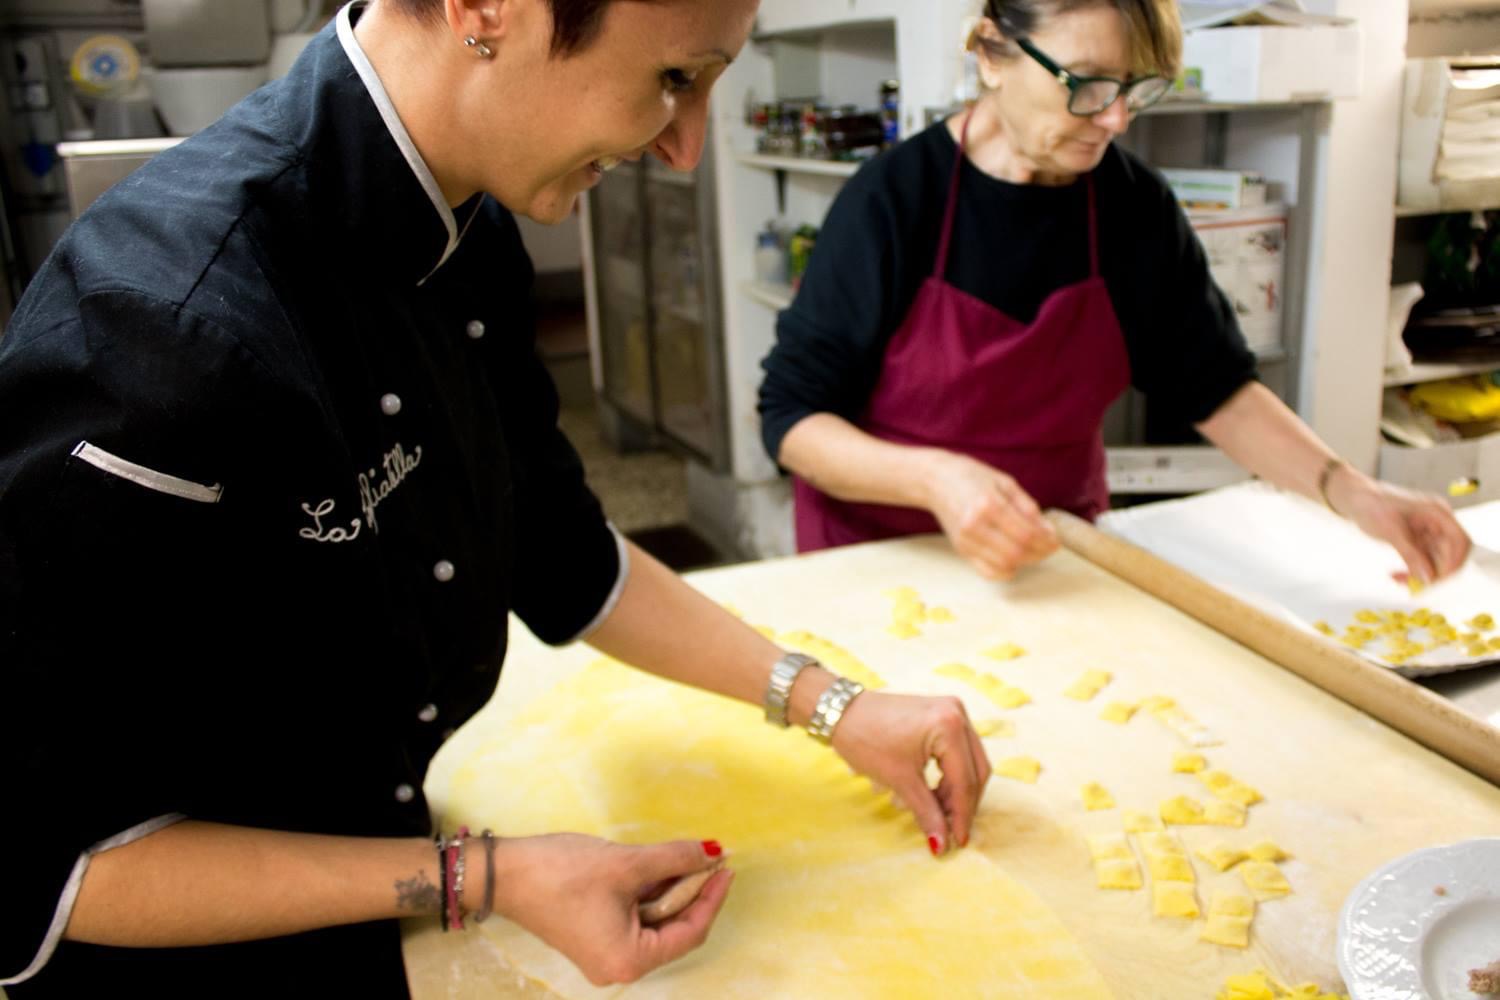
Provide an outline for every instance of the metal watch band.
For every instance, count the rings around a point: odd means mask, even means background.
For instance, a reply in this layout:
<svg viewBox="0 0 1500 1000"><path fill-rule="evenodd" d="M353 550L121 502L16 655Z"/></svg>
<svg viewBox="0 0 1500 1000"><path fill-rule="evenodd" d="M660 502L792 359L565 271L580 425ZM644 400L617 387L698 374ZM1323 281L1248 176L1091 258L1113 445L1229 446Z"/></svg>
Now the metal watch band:
<svg viewBox="0 0 1500 1000"><path fill-rule="evenodd" d="M831 743L832 734L849 705L864 689L863 685L843 677L839 677L820 695L808 726L809 734L825 743Z"/></svg>
<svg viewBox="0 0 1500 1000"><path fill-rule="evenodd" d="M818 665L818 661L812 657L799 653L787 653L773 667L764 700L767 723L784 728L789 726L788 713L790 693L795 682L802 670L810 666Z"/></svg>

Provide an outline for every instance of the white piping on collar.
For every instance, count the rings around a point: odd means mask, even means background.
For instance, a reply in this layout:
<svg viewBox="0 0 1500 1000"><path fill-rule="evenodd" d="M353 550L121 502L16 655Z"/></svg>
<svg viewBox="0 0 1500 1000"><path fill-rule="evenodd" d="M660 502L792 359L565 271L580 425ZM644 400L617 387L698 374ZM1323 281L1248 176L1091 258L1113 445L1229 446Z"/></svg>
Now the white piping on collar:
<svg viewBox="0 0 1500 1000"><path fill-rule="evenodd" d="M337 35L346 54L355 68L391 135L416 178L436 209L448 235L447 245L439 261L417 284L421 286L447 262L454 252L478 213L477 204L460 232L452 209L447 203L438 184L411 138L378 75L354 35L351 12L354 7L363 7L368 0L352 0L339 10L336 20Z"/></svg>

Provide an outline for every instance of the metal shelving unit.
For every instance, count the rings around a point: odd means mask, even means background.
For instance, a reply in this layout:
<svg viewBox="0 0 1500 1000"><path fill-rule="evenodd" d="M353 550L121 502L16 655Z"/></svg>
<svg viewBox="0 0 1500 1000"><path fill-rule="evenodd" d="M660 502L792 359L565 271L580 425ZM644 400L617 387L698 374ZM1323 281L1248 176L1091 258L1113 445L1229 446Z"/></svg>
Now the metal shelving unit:
<svg viewBox="0 0 1500 1000"><path fill-rule="evenodd" d="M1479 374L1500 370L1500 356L1489 360L1454 363L1414 363L1401 372L1387 372L1384 378L1384 385L1388 388Z"/></svg>
<svg viewBox="0 0 1500 1000"><path fill-rule="evenodd" d="M738 161L748 166L775 171L787 171L799 173L846 178L857 172L861 163L821 160L761 154L742 153L737 156Z"/></svg>

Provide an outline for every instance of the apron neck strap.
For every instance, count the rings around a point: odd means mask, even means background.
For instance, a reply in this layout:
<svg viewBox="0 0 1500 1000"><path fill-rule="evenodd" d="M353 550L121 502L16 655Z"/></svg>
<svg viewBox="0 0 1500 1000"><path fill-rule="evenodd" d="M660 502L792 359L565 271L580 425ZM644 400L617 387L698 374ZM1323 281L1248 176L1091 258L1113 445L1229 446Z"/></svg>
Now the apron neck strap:
<svg viewBox="0 0 1500 1000"><path fill-rule="evenodd" d="M1092 170L1086 177L1090 264L1090 278L1098 278L1100 274L1097 224L1096 191Z"/></svg>
<svg viewBox="0 0 1500 1000"><path fill-rule="evenodd" d="M945 279L951 238L956 212L962 165L965 158L969 128L973 112L972 107L966 112L961 128L961 132L951 177L937 257L932 275L940 280Z"/></svg>

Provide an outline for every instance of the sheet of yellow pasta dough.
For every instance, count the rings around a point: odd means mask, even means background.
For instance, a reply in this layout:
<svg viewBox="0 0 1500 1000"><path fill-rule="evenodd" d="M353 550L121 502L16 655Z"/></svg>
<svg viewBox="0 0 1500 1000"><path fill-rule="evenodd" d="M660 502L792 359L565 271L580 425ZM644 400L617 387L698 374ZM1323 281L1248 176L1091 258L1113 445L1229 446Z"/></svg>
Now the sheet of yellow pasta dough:
<svg viewBox="0 0 1500 1000"><path fill-rule="evenodd" d="M591 987L566 959L530 935L500 920L488 921L480 930L518 970L566 997L694 998L907 998L929 996L936 983L950 996L1089 999L1113 996L1101 976L1053 912L1037 896L975 850L933 861L913 820L828 751L799 731L768 728L758 711L601 660L538 699L455 769L447 811L453 819L518 835L568 829L630 842L715 837L729 850L737 881L704 948L633 985L603 990Z"/></svg>

